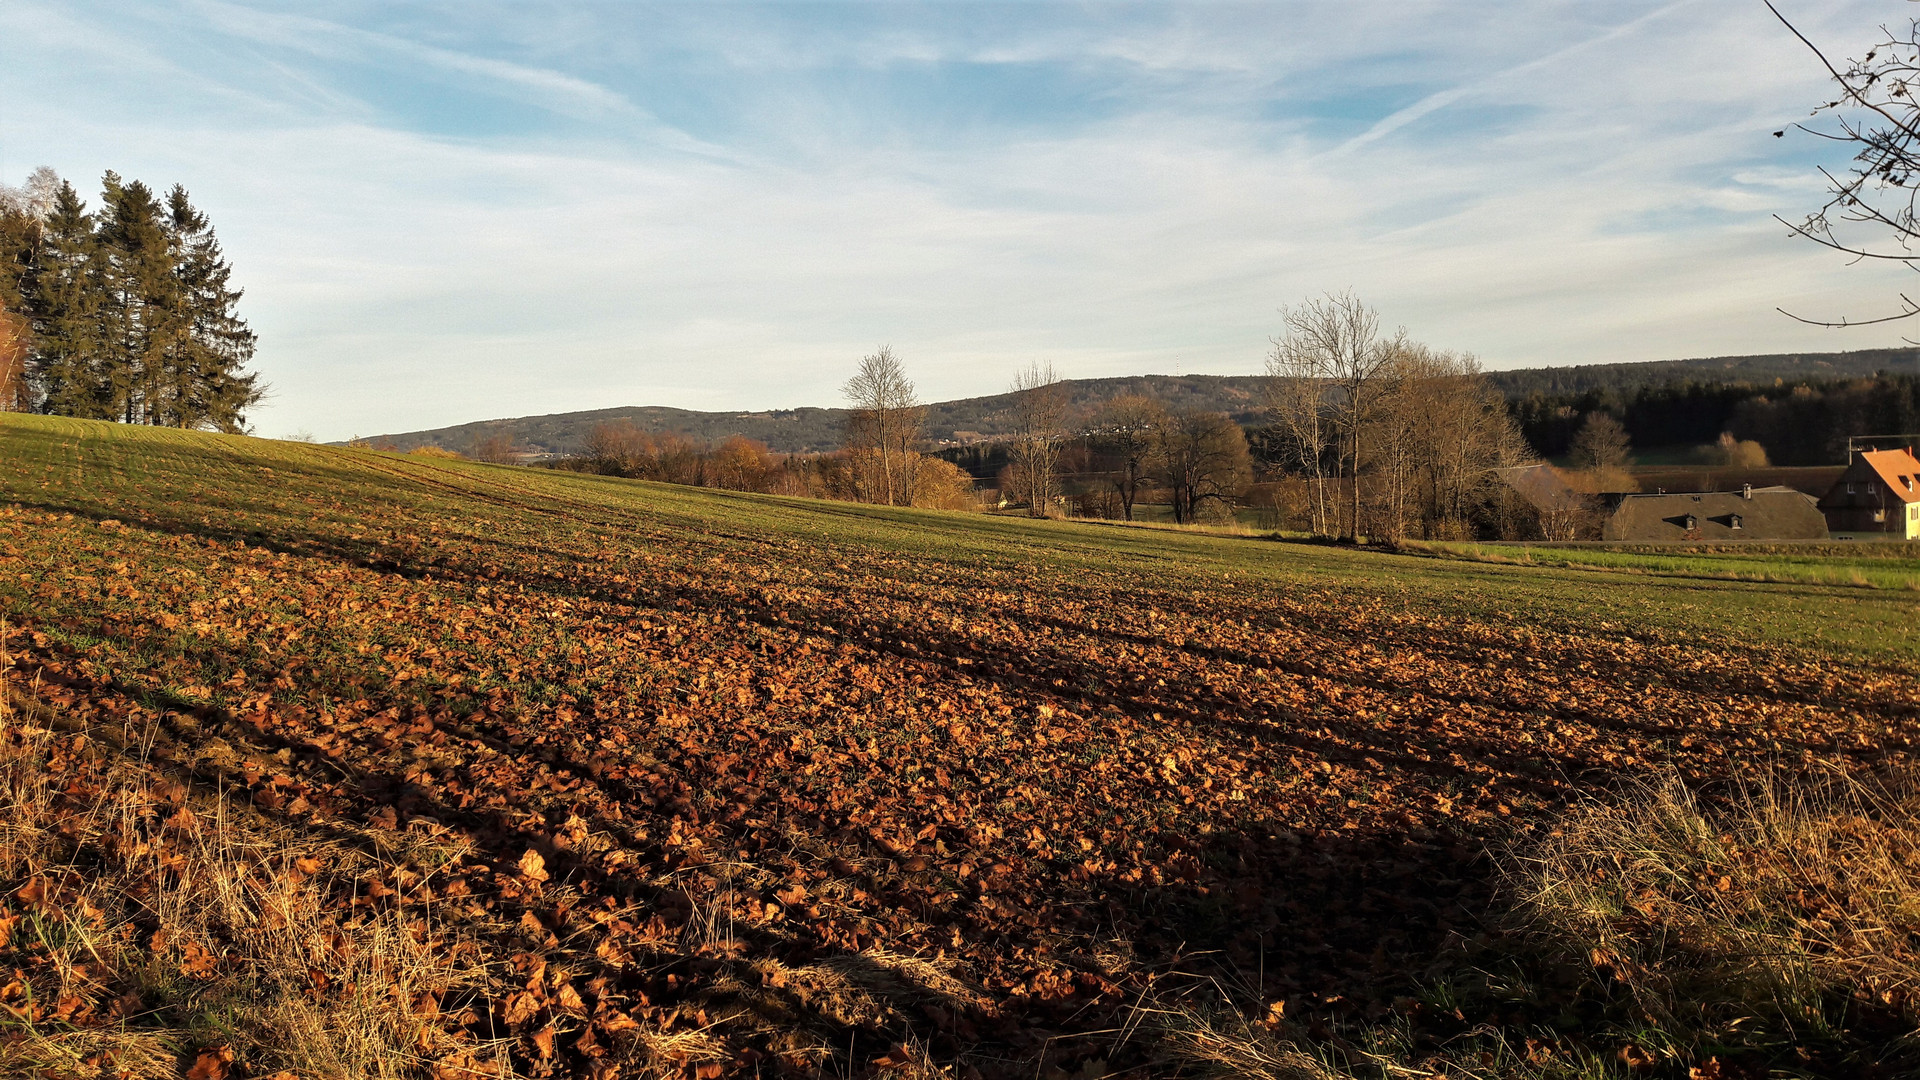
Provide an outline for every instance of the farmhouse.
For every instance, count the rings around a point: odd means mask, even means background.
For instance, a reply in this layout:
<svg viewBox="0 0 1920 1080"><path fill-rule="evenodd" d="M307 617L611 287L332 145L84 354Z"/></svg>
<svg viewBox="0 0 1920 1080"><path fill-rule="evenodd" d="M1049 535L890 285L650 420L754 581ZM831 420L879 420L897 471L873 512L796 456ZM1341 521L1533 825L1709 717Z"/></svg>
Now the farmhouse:
<svg viewBox="0 0 1920 1080"><path fill-rule="evenodd" d="M1826 539L1829 530L1814 497L1787 487L1747 488L1740 491L1642 494L1615 494L1606 496L1608 513L1602 527L1603 541L1690 541L1801 540Z"/></svg>
<svg viewBox="0 0 1920 1080"><path fill-rule="evenodd" d="M1837 536L1888 536L1909 540L1920 538L1920 462L1910 449L1856 451L1844 472L1818 504L1831 532Z"/></svg>

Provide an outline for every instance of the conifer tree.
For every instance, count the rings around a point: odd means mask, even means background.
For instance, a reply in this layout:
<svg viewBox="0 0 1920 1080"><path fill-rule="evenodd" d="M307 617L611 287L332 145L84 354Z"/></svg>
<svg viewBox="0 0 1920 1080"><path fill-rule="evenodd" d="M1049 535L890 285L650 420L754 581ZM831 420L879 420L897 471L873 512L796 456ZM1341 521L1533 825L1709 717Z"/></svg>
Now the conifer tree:
<svg viewBox="0 0 1920 1080"><path fill-rule="evenodd" d="M264 397L264 387L245 368L254 355L256 337L236 311L241 295L209 221L178 184L161 200L145 184L106 173L100 212L91 215L71 185L42 169L22 191L1 188L0 241L0 303L24 316L28 324L27 399L46 413L159 425L244 431L246 412Z"/></svg>
<svg viewBox="0 0 1920 1080"><path fill-rule="evenodd" d="M173 264L169 231L161 207L150 189L140 181L125 182L110 170L103 179L103 204L96 237L104 258L106 293L101 313L108 392L115 417L129 423L165 423L162 390L167 382L166 354L185 333L181 324L184 312Z"/></svg>
<svg viewBox="0 0 1920 1080"><path fill-rule="evenodd" d="M106 357L102 310L107 293L104 266L95 238L93 217L70 184L63 181L56 192L52 209L42 227L42 239L22 290L33 329L31 378L39 390L41 412L97 419L114 419Z"/></svg>
<svg viewBox="0 0 1920 1080"><path fill-rule="evenodd" d="M231 271L207 217L191 204L186 190L178 184L168 194L168 216L175 249L175 276L186 313L185 337L175 343L170 359L172 422L181 427L210 425L230 432L244 429L244 412L265 396L256 375L243 371L255 352L256 336L235 311L244 291L231 287Z"/></svg>
<svg viewBox="0 0 1920 1080"><path fill-rule="evenodd" d="M22 209L0 204L0 305L17 312L24 309L23 291L30 268L35 263L43 232L40 219Z"/></svg>

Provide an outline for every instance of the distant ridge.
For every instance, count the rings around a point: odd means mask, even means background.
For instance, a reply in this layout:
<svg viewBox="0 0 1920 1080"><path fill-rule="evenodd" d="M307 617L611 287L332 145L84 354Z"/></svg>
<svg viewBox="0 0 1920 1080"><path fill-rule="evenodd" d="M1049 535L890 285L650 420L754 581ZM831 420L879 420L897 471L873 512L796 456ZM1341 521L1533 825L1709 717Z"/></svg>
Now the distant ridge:
<svg viewBox="0 0 1920 1080"><path fill-rule="evenodd" d="M677 433L710 442L738 435L762 441L777 453L824 452L839 447L847 409L810 407L759 411L709 412L658 406L629 406L527 417L487 420L441 428L368 437L370 444L408 450L430 445L463 452L496 435L507 435L517 448L546 456L580 453L590 432L597 424L625 420L652 434ZM1832 353L1794 353L1490 371L1492 384L1512 399L1538 393L1549 396L1605 391L1628 394L1644 386L1686 381L1751 384L1860 377L1882 372L1920 374L1920 349L1906 348ZM1103 400L1126 392L1158 397L1172 407L1224 412L1243 424L1258 421L1261 376L1144 375L1066 381L1074 409L1089 411ZM958 445L1008 434L1009 393L929 404L925 436L935 445Z"/></svg>
<svg viewBox="0 0 1920 1080"><path fill-rule="evenodd" d="M1511 397L1534 392L1546 394L1574 394L1606 389L1630 391L1644 386L1683 381L1753 384L1859 377L1879 373L1920 374L1920 347L1827 353L1791 353L1521 369L1488 373L1492 382Z"/></svg>
<svg viewBox="0 0 1920 1080"><path fill-rule="evenodd" d="M776 452L821 452L839 448L847 409L806 407L749 412L704 412L657 406L636 406L477 422L437 429L369 437L368 443L404 450L433 445L461 452L494 435L507 434L518 448L542 454L577 454L594 425L626 419L649 433L680 433L711 442L740 434L763 442ZM1151 394L1175 407L1227 412L1243 422L1252 422L1259 410L1259 376L1149 375L1067 381L1073 408L1089 408L1119 393ZM928 404L926 438L935 444L956 445L1007 434L1010 393Z"/></svg>

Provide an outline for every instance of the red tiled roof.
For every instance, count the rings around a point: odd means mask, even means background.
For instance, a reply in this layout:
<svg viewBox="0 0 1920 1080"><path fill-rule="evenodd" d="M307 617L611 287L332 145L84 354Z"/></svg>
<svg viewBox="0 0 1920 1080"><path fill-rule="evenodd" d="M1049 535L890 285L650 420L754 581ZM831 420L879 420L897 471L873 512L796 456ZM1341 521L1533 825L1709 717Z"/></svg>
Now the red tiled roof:
<svg viewBox="0 0 1920 1080"><path fill-rule="evenodd" d="M1867 451L1861 453L1861 459L1880 479L1890 493L1903 503L1920 502L1920 461L1908 449Z"/></svg>

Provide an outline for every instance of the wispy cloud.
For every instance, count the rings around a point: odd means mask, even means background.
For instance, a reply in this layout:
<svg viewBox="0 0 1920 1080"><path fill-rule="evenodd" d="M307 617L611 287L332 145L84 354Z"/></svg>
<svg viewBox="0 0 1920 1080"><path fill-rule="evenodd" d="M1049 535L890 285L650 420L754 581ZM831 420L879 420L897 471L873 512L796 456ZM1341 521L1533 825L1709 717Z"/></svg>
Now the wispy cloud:
<svg viewBox="0 0 1920 1080"><path fill-rule="evenodd" d="M234 4L201 0L193 5L214 31L258 44L335 61L363 63L378 66L396 61L420 63L445 71L477 76L520 93L540 105L571 116L588 117L641 114L633 102L606 87L561 72L435 46L314 17L263 11Z"/></svg>
<svg viewBox="0 0 1920 1080"><path fill-rule="evenodd" d="M1537 73L1544 73L1577 61L1579 56L1644 31L1652 24L1679 9L1690 6L1694 0L1680 0L1644 14L1573 44L1464 84L1436 92L1379 120L1365 131L1334 148L1332 155L1343 155L1385 137L1442 109L1484 93L1502 82Z"/></svg>
<svg viewBox="0 0 1920 1080"><path fill-rule="evenodd" d="M104 168L189 187L212 215L248 289L245 311L263 335L259 367L279 391L261 426L343 436L501 415L645 402L716 408L831 403L849 360L890 340L930 395L994 392L1031 357L1083 376L1167 369L1257 371L1278 305L1349 285L1419 336L1502 366L1883 344L1898 334L1839 337L1786 323L1773 305L1840 306L1884 283L1787 237L1769 215L1805 209L1810 169L1770 131L1818 99L1820 78L1761 8L1702 3L1167 5L623 5L540 13L507 4L336 8L320 19L289 4L11 1L0 12L0 171L47 162L85 185ZM1808 25L1844 53L1887 15L1858 0L1822 8Z"/></svg>

